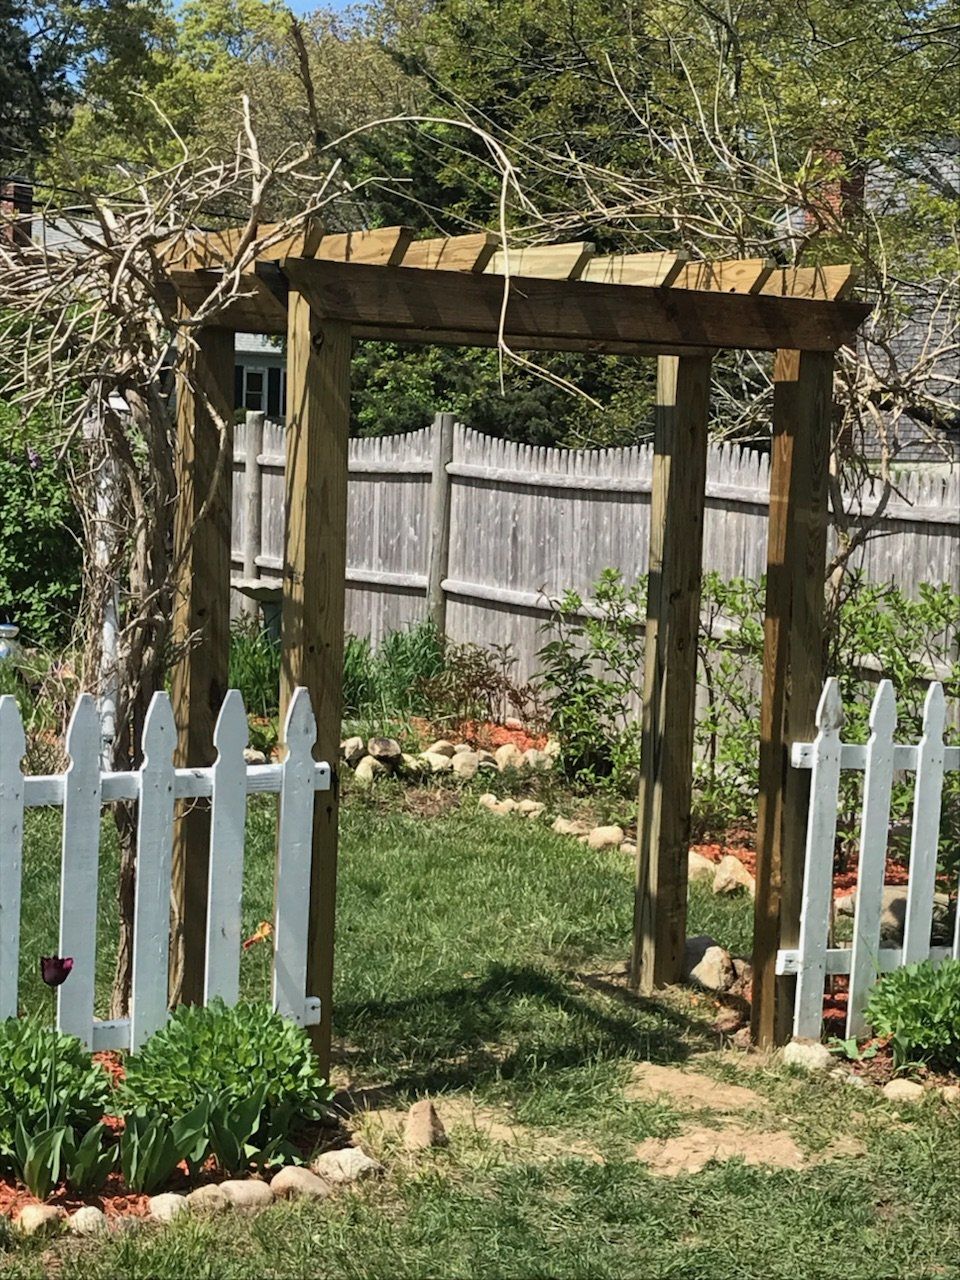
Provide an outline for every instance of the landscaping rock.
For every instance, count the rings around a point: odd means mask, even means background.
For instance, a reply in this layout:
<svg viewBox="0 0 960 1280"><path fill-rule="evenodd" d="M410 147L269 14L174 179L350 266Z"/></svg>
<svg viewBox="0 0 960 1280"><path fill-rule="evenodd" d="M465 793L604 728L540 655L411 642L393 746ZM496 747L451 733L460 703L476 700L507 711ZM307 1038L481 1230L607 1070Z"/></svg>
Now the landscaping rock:
<svg viewBox="0 0 960 1280"><path fill-rule="evenodd" d="M186 1197L191 1212L204 1213L222 1212L230 1207L230 1202L218 1184L205 1184L188 1193Z"/></svg>
<svg viewBox="0 0 960 1280"><path fill-rule="evenodd" d="M371 783L375 777L387 774L386 764L370 755L366 755L357 764L354 775L357 780L364 783Z"/></svg>
<svg viewBox="0 0 960 1280"><path fill-rule="evenodd" d="M451 771L453 767L453 760L452 753L449 755L431 751L423 752L420 758L433 774Z"/></svg>
<svg viewBox="0 0 960 1280"><path fill-rule="evenodd" d="M478 799L478 807L490 809L499 803L498 797L493 793L483 793Z"/></svg>
<svg viewBox="0 0 960 1280"><path fill-rule="evenodd" d="M750 893L751 897L755 895L755 880L753 876L739 860L732 855L726 855L716 864L713 883L713 893L718 894L733 894L745 889Z"/></svg>
<svg viewBox="0 0 960 1280"><path fill-rule="evenodd" d="M902 947L906 915L907 889L905 885L886 884L883 890L880 935L881 947ZM935 892L931 928L931 943L935 945L949 945L952 941L954 924L949 895ZM838 914L853 917L855 913L855 894L836 899L835 909Z"/></svg>
<svg viewBox="0 0 960 1280"><path fill-rule="evenodd" d="M621 852L630 856L635 856L637 847L635 841L627 840L621 843L620 848Z"/></svg>
<svg viewBox="0 0 960 1280"><path fill-rule="evenodd" d="M561 817L557 817L551 827L552 831L558 834L576 836L587 836L591 829L590 824L581 820L572 820Z"/></svg>
<svg viewBox="0 0 960 1280"><path fill-rule="evenodd" d="M695 851L690 850L688 854L688 880L692 882L709 880L713 882L717 868L717 864Z"/></svg>
<svg viewBox="0 0 960 1280"><path fill-rule="evenodd" d="M960 1085L945 1085L940 1087L940 1096L945 1103L953 1105L960 1105Z"/></svg>
<svg viewBox="0 0 960 1280"><path fill-rule="evenodd" d="M220 1184L221 1189L233 1209L244 1212L253 1212L273 1202L275 1194L266 1183L255 1179L227 1180Z"/></svg>
<svg viewBox="0 0 960 1280"><path fill-rule="evenodd" d="M371 737L367 743L367 753L372 757L380 761L389 767L400 762L403 754L400 745L395 739L383 737Z"/></svg>
<svg viewBox="0 0 960 1280"><path fill-rule="evenodd" d="M17 1217L15 1224L17 1231L23 1235L30 1236L41 1234L51 1234L58 1231L65 1212L59 1207L40 1204L29 1204L22 1207Z"/></svg>
<svg viewBox="0 0 960 1280"><path fill-rule="evenodd" d="M706 990L717 992L728 991L734 983L736 976L732 958L729 952L708 935L698 935L686 939L683 970L684 980L695 983Z"/></svg>
<svg viewBox="0 0 960 1280"><path fill-rule="evenodd" d="M278 1171L271 1181L270 1188L274 1196L285 1199L303 1198L317 1200L323 1199L329 1196L332 1190L330 1182L309 1169L301 1166L287 1166Z"/></svg>
<svg viewBox="0 0 960 1280"><path fill-rule="evenodd" d="M352 736L341 742L340 747L341 754L349 767L354 768L366 754L366 748L363 739L358 736Z"/></svg>
<svg viewBox="0 0 960 1280"><path fill-rule="evenodd" d="M243 751L243 756L245 764L250 765L262 765L267 763L267 755L262 751L254 748L246 747Z"/></svg>
<svg viewBox="0 0 960 1280"><path fill-rule="evenodd" d="M516 806L516 811L521 815L528 818L535 818L540 816L545 810L545 804L529 799L525 799L518 802Z"/></svg>
<svg viewBox="0 0 960 1280"><path fill-rule="evenodd" d="M622 828L616 825L594 827L589 831L587 842L589 848L596 850L618 847L624 840L625 834Z"/></svg>
<svg viewBox="0 0 960 1280"><path fill-rule="evenodd" d="M507 717L504 722L504 727L512 731L523 731L523 721L516 717Z"/></svg>
<svg viewBox="0 0 960 1280"><path fill-rule="evenodd" d="M420 1150L435 1146L446 1145L448 1139L442 1122L431 1100L421 1099L412 1105L407 1115L404 1136L405 1147L409 1150Z"/></svg>
<svg viewBox="0 0 960 1280"><path fill-rule="evenodd" d="M481 768L490 768L497 769L497 764L496 759L494 754L487 750L480 750L477 753Z"/></svg>
<svg viewBox="0 0 960 1280"><path fill-rule="evenodd" d="M523 758L529 768L534 771L543 772L548 771L553 768L554 758L544 751L534 748L528 748L523 754Z"/></svg>
<svg viewBox="0 0 960 1280"><path fill-rule="evenodd" d="M383 1172L383 1165L358 1147L348 1147L326 1152L314 1159L311 1167L320 1177L332 1184L350 1183L366 1177L376 1176Z"/></svg>
<svg viewBox="0 0 960 1280"><path fill-rule="evenodd" d="M465 742L454 744L454 755L461 754L467 752L473 752L474 748L469 744Z"/></svg>
<svg viewBox="0 0 960 1280"><path fill-rule="evenodd" d="M510 768L521 769L525 763L524 755L514 743L505 743L496 749L494 755L498 768L502 772Z"/></svg>
<svg viewBox="0 0 960 1280"><path fill-rule="evenodd" d="M559 739L555 737L549 737L544 745L543 750L545 753L555 760L561 753L561 745Z"/></svg>
<svg viewBox="0 0 960 1280"><path fill-rule="evenodd" d="M426 748L424 754L429 754L442 755L451 758L455 753L455 749L454 744L446 740L438 740Z"/></svg>
<svg viewBox="0 0 960 1280"><path fill-rule="evenodd" d="M469 749L465 751L456 751L450 762L452 770L455 775L465 780L471 780L476 774L480 763L478 755Z"/></svg>
<svg viewBox="0 0 960 1280"><path fill-rule="evenodd" d="M882 1087L882 1092L887 1099L892 1101L914 1103L922 1099L925 1091L922 1085L917 1082L901 1078L893 1078Z"/></svg>
<svg viewBox="0 0 960 1280"><path fill-rule="evenodd" d="M794 1066L809 1072L829 1071L837 1065L837 1059L821 1042L812 1040L792 1040L783 1049L783 1064Z"/></svg>
<svg viewBox="0 0 960 1280"><path fill-rule="evenodd" d="M159 1194L149 1198L148 1203L149 1216L156 1221L166 1223L171 1221L181 1213L187 1211L189 1207L185 1196L178 1193L168 1193Z"/></svg>
<svg viewBox="0 0 960 1280"><path fill-rule="evenodd" d="M70 1232L78 1236L90 1237L102 1235L107 1232L108 1226L106 1217L101 1209L93 1205L84 1205L75 1212L67 1221L67 1226Z"/></svg>
<svg viewBox="0 0 960 1280"><path fill-rule="evenodd" d="M506 798L502 801L498 800L496 796L491 793L486 793L478 799L478 805L485 808L491 812L500 816L504 816L515 811L517 807L516 802L511 798Z"/></svg>
<svg viewBox="0 0 960 1280"><path fill-rule="evenodd" d="M397 767L402 774L414 777L420 777L429 771L429 766L424 763L421 759L410 754L404 753L401 757L400 761Z"/></svg>

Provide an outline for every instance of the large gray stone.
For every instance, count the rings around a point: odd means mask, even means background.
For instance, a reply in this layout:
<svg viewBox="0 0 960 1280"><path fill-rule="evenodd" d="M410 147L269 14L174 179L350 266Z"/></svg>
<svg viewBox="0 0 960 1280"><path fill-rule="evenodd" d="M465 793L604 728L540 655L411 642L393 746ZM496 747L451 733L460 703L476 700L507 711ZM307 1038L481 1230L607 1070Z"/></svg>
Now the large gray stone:
<svg viewBox="0 0 960 1280"><path fill-rule="evenodd" d="M880 935L881 946L898 947L902 946L905 923L907 898L907 885L885 884L883 890ZM931 931L931 944L936 945L950 945L953 935L954 919L949 896L943 893L935 893L934 898ZM840 915L853 917L855 913L855 895L850 894L837 899L835 903L835 910Z"/></svg>
<svg viewBox="0 0 960 1280"><path fill-rule="evenodd" d="M390 768L400 762L402 755L400 744L395 739L386 737L371 737L367 743L367 753L372 757L380 761Z"/></svg>
<svg viewBox="0 0 960 1280"><path fill-rule="evenodd" d="M316 1200L324 1199L331 1194L331 1183L313 1170L300 1166L291 1165L283 1168L276 1173L272 1179L270 1188L274 1196L285 1199L293 1199L300 1198Z"/></svg>
<svg viewBox="0 0 960 1280"><path fill-rule="evenodd" d="M494 754L498 769L502 772L510 768L519 769L523 768L526 762L523 754L514 743L505 743L496 749Z"/></svg>
<svg viewBox="0 0 960 1280"><path fill-rule="evenodd" d="M363 1178L375 1176L383 1173L383 1165L358 1147L346 1147L340 1149L324 1152L313 1161L311 1168L322 1178L333 1184L351 1183Z"/></svg>
<svg viewBox="0 0 960 1280"><path fill-rule="evenodd" d="M450 761L452 771L455 776L468 781L473 778L477 772L480 763L478 754L468 749L464 751L456 751Z"/></svg>
<svg viewBox="0 0 960 1280"><path fill-rule="evenodd" d="M552 831L558 834L577 836L587 836L591 829L590 823L580 820L571 820L561 816L556 818L551 827Z"/></svg>
<svg viewBox="0 0 960 1280"><path fill-rule="evenodd" d="M448 1141L445 1129L432 1101L428 1099L421 1099L411 1106L406 1119L404 1134L404 1142L407 1150L420 1150L435 1146L445 1145Z"/></svg>
<svg viewBox="0 0 960 1280"><path fill-rule="evenodd" d="M837 1059L821 1042L812 1040L791 1040L783 1049L783 1063L810 1072L830 1072L837 1064Z"/></svg>
<svg viewBox="0 0 960 1280"><path fill-rule="evenodd" d="M440 753L431 750L423 753L420 758L429 769L432 774L447 772L452 771L453 767L453 756Z"/></svg>
<svg viewBox="0 0 960 1280"><path fill-rule="evenodd" d="M270 1186L263 1182L252 1178L241 1180L227 1180L220 1184L221 1189L233 1209L243 1212L253 1212L274 1202L274 1194Z"/></svg>
<svg viewBox="0 0 960 1280"><path fill-rule="evenodd" d="M360 736L352 736L341 742L340 747L341 754L350 768L354 768L366 754L366 749L364 741Z"/></svg>
<svg viewBox="0 0 960 1280"><path fill-rule="evenodd" d="M371 783L375 777L386 775L387 771L386 765L380 760L370 755L366 755L357 764L354 775L357 781L364 783Z"/></svg>
<svg viewBox="0 0 960 1280"><path fill-rule="evenodd" d="M21 1208L16 1219L15 1226L17 1231L25 1236L45 1234L52 1234L59 1231L61 1223L64 1217L64 1210L56 1206L40 1204L28 1204Z"/></svg>
<svg viewBox="0 0 960 1280"><path fill-rule="evenodd" d="M917 1082L898 1077L891 1080L883 1086L882 1091L885 1097L890 1101L916 1103L922 1099L925 1091L922 1085Z"/></svg>
<svg viewBox="0 0 960 1280"><path fill-rule="evenodd" d="M731 855L726 855L716 864L713 883L713 892L717 894L730 895L746 890L753 897L755 893L755 879L739 859Z"/></svg>
<svg viewBox="0 0 960 1280"><path fill-rule="evenodd" d="M100 1208L94 1205L84 1205L74 1212L67 1221L68 1230L73 1234L86 1237L94 1237L106 1234L108 1227L106 1216Z"/></svg>
<svg viewBox="0 0 960 1280"><path fill-rule="evenodd" d="M443 755L449 758L455 754L455 745L449 741L441 739L434 742L425 749L425 754Z"/></svg>
<svg viewBox="0 0 960 1280"><path fill-rule="evenodd" d="M209 1213L222 1212L230 1207L230 1202L219 1184L204 1184L188 1193L186 1198L191 1212L200 1213Z"/></svg>
<svg viewBox="0 0 960 1280"><path fill-rule="evenodd" d="M587 839L587 846L594 850L601 850L609 848L619 847L626 837L624 831L619 825L595 826L589 833Z"/></svg>
<svg viewBox="0 0 960 1280"><path fill-rule="evenodd" d="M711 860L691 849L688 854L688 878L689 882L704 881L713 881L716 873L717 865Z"/></svg>
<svg viewBox="0 0 960 1280"><path fill-rule="evenodd" d="M729 990L737 978L732 958L729 952L708 935L697 935L686 939L685 946L683 976L686 981L693 982L708 991L723 992Z"/></svg>
<svg viewBox="0 0 960 1280"><path fill-rule="evenodd" d="M148 1209L150 1217L161 1223L168 1223L180 1214L188 1211L189 1207L186 1197L178 1193L166 1192L148 1198Z"/></svg>

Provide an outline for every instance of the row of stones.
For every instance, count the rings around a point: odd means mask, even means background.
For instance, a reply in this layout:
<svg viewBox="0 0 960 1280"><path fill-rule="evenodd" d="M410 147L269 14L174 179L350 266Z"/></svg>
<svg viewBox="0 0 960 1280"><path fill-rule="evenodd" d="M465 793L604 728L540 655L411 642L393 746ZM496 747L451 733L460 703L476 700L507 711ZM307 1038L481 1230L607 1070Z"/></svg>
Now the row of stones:
<svg viewBox="0 0 960 1280"><path fill-rule="evenodd" d="M812 1073L821 1072L844 1079L848 1083L863 1087L868 1083L864 1077L851 1073L824 1044L817 1040L796 1039L784 1046L782 1057L785 1064ZM932 1083L926 1083L901 1077L895 1077L880 1087L881 1093L891 1101L915 1103L932 1096L938 1096L944 1103L960 1106L960 1084L941 1085Z"/></svg>
<svg viewBox="0 0 960 1280"><path fill-rule="evenodd" d="M373 737L367 740L355 735L340 744L341 755L359 782L371 782L375 777L392 774L414 778L448 772L465 781L473 778L479 771L502 772L509 770L541 772L551 769L559 747L554 740L549 741L543 751L532 747L523 752L513 743L503 744L493 752L475 749L465 742L455 743L443 739L437 740L417 755L403 752L397 740L384 737Z"/></svg>
<svg viewBox="0 0 960 1280"><path fill-rule="evenodd" d="M310 1167L287 1166L279 1170L268 1183L255 1178L226 1180L218 1184L205 1184L185 1194L166 1192L151 1197L148 1202L148 1217L157 1222L166 1223L183 1213L205 1214L226 1211L253 1212L280 1199L306 1198L323 1199L330 1195L336 1186L354 1182L361 1178L382 1172L382 1165L357 1147L349 1147L324 1153L316 1158ZM30 1235L58 1231L64 1226L73 1234L84 1236L100 1235L107 1231L109 1221L101 1209L92 1205L82 1206L69 1216L58 1206L31 1204L21 1208L15 1226L22 1235Z"/></svg>
<svg viewBox="0 0 960 1280"><path fill-rule="evenodd" d="M228 1180L217 1184L205 1184L186 1194L166 1192L151 1197L148 1202L149 1218L164 1224L185 1213L208 1214L231 1210L249 1213L264 1208L278 1199L325 1199L339 1186L383 1173L383 1166L356 1145L325 1152L315 1158L309 1167L287 1166L279 1170L268 1183L257 1178ZM58 1232L64 1224L74 1235L95 1236L108 1231L108 1218L98 1206L83 1206L68 1217L60 1206L33 1204L22 1207L15 1225L22 1235ZM414 1152L446 1144L448 1136L431 1100L421 1099L410 1107L404 1125L404 1144L407 1150Z"/></svg>

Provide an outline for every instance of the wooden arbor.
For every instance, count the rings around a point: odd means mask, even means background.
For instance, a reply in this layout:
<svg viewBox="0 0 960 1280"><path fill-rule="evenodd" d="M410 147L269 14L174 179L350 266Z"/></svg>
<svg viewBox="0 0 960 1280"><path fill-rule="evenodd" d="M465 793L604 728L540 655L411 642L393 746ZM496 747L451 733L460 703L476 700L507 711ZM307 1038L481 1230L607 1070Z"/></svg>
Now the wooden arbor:
<svg viewBox="0 0 960 1280"><path fill-rule="evenodd" d="M351 341L355 336L408 342L495 346L502 335L513 349L562 350L658 357L658 394L651 524L636 901L631 982L644 993L680 978L684 950L698 623L711 359L722 348L776 352L763 690L754 966L754 1037L765 1042L783 1037L789 1021L789 979L774 976L776 949L797 944L807 775L788 769L788 743L810 738L822 672L822 620L833 361L868 313L866 305L842 299L852 281L849 267L783 269L763 260L691 264L673 253L595 257L587 244L515 250L506 264L489 235L412 242L409 231L394 228L346 235L306 235L277 246L243 279L243 294L198 335L195 378L226 403L233 383L231 330L286 335L288 460L282 619L282 703L297 683L308 686L317 715L319 757L336 762L340 734ZM177 635L204 637L186 651L176 676L181 764L204 765L212 760L212 716L228 677L230 468L225 469L205 513L199 505L213 480L217 441L189 395L179 402L180 531L194 530L176 614ZM307 994L321 997L323 1014L314 1045L326 1065L330 1048L337 846L337 784L317 797ZM202 989L206 815L198 809L181 824L175 893L183 964L182 997L195 1000ZM232 232L183 239L170 249L171 275L183 306L191 312L206 298L232 248Z"/></svg>

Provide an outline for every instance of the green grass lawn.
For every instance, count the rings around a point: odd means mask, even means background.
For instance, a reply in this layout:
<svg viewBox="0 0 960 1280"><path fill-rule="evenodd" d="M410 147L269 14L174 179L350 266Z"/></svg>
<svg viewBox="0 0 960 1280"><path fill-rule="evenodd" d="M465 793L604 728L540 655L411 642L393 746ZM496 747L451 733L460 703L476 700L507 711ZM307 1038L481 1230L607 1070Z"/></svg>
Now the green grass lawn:
<svg viewBox="0 0 960 1280"><path fill-rule="evenodd" d="M0 1275L25 1280L52 1274L71 1280L116 1277L331 1277L364 1280L386 1277L684 1277L694 1280L815 1277L832 1280L960 1276L960 1126L955 1113L932 1101L899 1116L877 1094L832 1081L803 1079L764 1061L752 1067L718 1046L708 1027L713 1005L678 993L645 1003L628 997L620 978L631 918L631 867L621 853L595 853L530 823L462 809L428 820L354 797L344 810L337 946L337 1086L379 1091L391 1115L427 1092L450 1123L451 1145L415 1157L404 1152L394 1130L367 1120L362 1135L386 1166L385 1177L314 1206L276 1206L257 1217L183 1221L161 1230L146 1226L98 1244L25 1242L0 1251ZM692 1119L681 1106L630 1096L631 1067L647 1058L749 1086L761 1100L735 1123L789 1132L810 1162L804 1169L768 1169L733 1161L674 1178L655 1177L634 1155L638 1142L677 1135ZM30 826L24 949L53 947L56 936L56 830L45 814ZM266 799L252 813L244 911L249 932L270 913L273 814ZM750 903L720 901L701 889L692 899L690 932L709 932L735 950L748 949ZM266 993L268 949L246 952L242 979L249 994ZM472 1114L494 1117L523 1136L515 1144L463 1119ZM24 998L27 1006L43 997L26 964ZM113 960L106 945L97 977L105 995ZM105 902L112 891L109 850L102 882ZM837 1136L857 1144L824 1158ZM724 1117L707 1112L696 1123L723 1127Z"/></svg>

